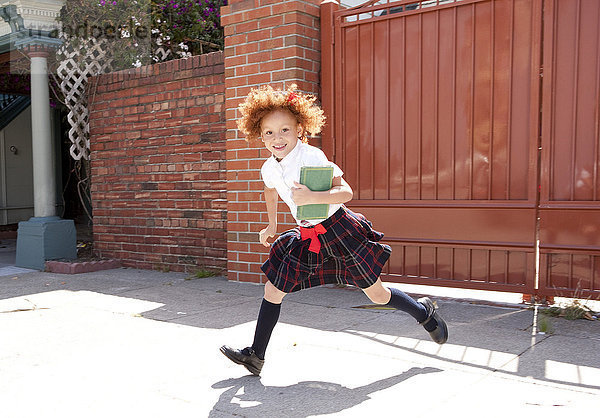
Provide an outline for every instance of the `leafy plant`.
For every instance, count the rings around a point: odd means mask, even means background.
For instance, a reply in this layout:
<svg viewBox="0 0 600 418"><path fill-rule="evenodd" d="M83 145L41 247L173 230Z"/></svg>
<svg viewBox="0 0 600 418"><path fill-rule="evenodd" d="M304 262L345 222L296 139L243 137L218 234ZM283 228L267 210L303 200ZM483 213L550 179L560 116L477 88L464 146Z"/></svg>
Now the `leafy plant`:
<svg viewBox="0 0 600 418"><path fill-rule="evenodd" d="M89 39L108 41L111 45L110 54L112 70L116 70L149 64L153 62L205 53L223 48L223 30L220 26L220 7L227 4L226 0L67 0L58 17L63 34L74 47L90 48ZM162 47L167 56L157 56L157 50ZM86 55L84 50L82 56Z"/></svg>
<svg viewBox="0 0 600 418"><path fill-rule="evenodd" d="M594 312L589 308L583 304L577 299L571 301L567 304L563 306L553 306L549 308L543 310L543 314L554 317L563 317L570 320L580 319L584 319L593 320Z"/></svg>
<svg viewBox="0 0 600 418"><path fill-rule="evenodd" d="M553 328L550 320L547 316L543 315L541 315L538 320L538 331L541 333L550 334L553 332Z"/></svg>
<svg viewBox="0 0 600 418"><path fill-rule="evenodd" d="M109 51L113 70L117 70L151 63L153 54L152 48L151 33L152 12L150 0L67 0L58 17L63 35L71 46L75 48L83 48L79 55L89 57L86 53L86 48L92 48L96 42L107 41L110 45ZM86 62L80 62L79 66L84 66ZM90 38L93 42L89 42Z"/></svg>
<svg viewBox="0 0 600 418"><path fill-rule="evenodd" d="M182 56L196 55L212 51L223 49L224 43L223 29L220 25L220 7L227 4L226 0L152 0L153 32L156 36L157 41L166 45L172 50Z"/></svg>
<svg viewBox="0 0 600 418"><path fill-rule="evenodd" d="M213 271L204 269L200 269L202 270L198 270L194 275L195 278L203 278L212 277L216 275L217 273Z"/></svg>
<svg viewBox="0 0 600 418"><path fill-rule="evenodd" d="M217 276L221 274L222 272L217 270L202 268L201 268L194 273L190 276L185 279L186 280L192 280L205 278Z"/></svg>

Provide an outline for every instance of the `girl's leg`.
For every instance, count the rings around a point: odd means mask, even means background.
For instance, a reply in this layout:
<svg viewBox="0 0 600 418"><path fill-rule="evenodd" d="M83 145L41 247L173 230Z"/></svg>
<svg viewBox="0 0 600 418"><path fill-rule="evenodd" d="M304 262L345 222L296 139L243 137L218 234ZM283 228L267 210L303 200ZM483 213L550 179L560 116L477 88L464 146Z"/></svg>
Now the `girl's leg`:
<svg viewBox="0 0 600 418"><path fill-rule="evenodd" d="M405 293L397 289L384 287L379 278L374 285L362 290L375 304L385 304L408 313L418 321L429 333L432 339L439 344L446 343L448 336L448 330L445 322L438 313L432 301L426 297L416 301Z"/></svg>
<svg viewBox="0 0 600 418"><path fill-rule="evenodd" d="M281 304L283 299L287 294L276 287L269 281L265 284L264 293L264 298L268 301L275 304Z"/></svg>
<svg viewBox="0 0 600 418"><path fill-rule="evenodd" d="M260 373L264 364L264 355L273 330L278 320L280 311L281 303L286 293L279 290L270 282L266 282L264 293L264 298L261 305L257 321L253 345L241 350L224 345L219 350L232 361L245 367L253 374L258 376Z"/></svg>
<svg viewBox="0 0 600 418"><path fill-rule="evenodd" d="M363 290L372 302L379 304L386 304L411 315L420 323L426 320L428 315L426 307L422 304L416 301L405 293L395 288L387 288L383 286L381 279L378 279L373 285Z"/></svg>
<svg viewBox="0 0 600 418"><path fill-rule="evenodd" d="M254 341L251 347L260 359L264 359L266 348L269 342L273 329L278 321L282 301L286 293L278 289L268 280L264 290L264 298L261 305L259 313L255 332Z"/></svg>

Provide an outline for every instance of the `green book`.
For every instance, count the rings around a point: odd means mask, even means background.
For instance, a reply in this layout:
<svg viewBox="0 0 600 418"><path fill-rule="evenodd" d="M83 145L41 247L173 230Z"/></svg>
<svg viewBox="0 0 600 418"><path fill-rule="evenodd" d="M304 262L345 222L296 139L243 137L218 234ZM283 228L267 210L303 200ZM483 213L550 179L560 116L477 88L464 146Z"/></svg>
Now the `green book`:
<svg viewBox="0 0 600 418"><path fill-rule="evenodd" d="M331 189L333 176L333 167L317 167L306 166L301 167L300 178L300 183L307 186L312 191L326 191ZM329 204L310 204L297 207L297 219L302 220L306 220L323 219L328 217L329 209Z"/></svg>

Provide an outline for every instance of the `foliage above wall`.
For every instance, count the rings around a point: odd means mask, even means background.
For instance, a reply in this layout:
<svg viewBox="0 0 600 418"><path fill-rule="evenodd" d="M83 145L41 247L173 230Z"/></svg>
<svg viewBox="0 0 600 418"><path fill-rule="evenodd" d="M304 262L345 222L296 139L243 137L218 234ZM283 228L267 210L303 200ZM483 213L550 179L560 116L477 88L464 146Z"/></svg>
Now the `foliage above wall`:
<svg viewBox="0 0 600 418"><path fill-rule="evenodd" d="M108 40L111 45L112 70L116 70L149 64L154 62L194 55L223 49L223 31L220 25L220 7L226 4L226 0L67 0L58 18L64 35L72 45L77 46L78 41L85 45L89 39L99 41Z"/></svg>
<svg viewBox="0 0 600 418"><path fill-rule="evenodd" d="M227 0L152 0L153 10L153 28L164 38L168 37L170 47L179 46L179 50L192 55L196 55L217 50L222 50L224 43L223 30L220 24L220 7L226 5Z"/></svg>

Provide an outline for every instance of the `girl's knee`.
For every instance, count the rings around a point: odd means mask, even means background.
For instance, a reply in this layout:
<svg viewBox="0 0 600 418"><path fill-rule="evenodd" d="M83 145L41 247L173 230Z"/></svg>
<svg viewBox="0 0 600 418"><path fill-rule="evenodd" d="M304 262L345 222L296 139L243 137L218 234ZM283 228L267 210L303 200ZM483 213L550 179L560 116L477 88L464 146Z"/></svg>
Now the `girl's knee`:
<svg viewBox="0 0 600 418"><path fill-rule="evenodd" d="M389 290L383 286L379 279L375 284L363 290L366 295L373 303L380 304L386 304L390 301L391 294Z"/></svg>
<svg viewBox="0 0 600 418"><path fill-rule="evenodd" d="M264 298L269 302L276 304L280 304L285 296L287 294L277 288L268 280L265 285L264 292Z"/></svg>

